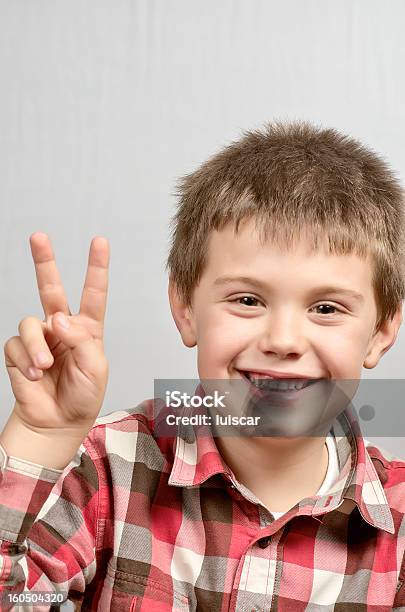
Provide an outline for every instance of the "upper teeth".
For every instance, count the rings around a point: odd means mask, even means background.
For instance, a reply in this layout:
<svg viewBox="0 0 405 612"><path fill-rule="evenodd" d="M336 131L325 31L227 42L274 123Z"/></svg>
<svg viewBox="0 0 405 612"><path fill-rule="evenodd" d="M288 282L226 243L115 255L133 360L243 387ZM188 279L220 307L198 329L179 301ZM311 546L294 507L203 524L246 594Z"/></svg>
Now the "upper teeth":
<svg viewBox="0 0 405 612"><path fill-rule="evenodd" d="M301 389L310 382L304 379L300 382L296 381L276 380L269 377L262 378L258 378L258 376L253 373L249 373L248 376L251 382L256 386L260 388L276 389L283 390L297 390Z"/></svg>

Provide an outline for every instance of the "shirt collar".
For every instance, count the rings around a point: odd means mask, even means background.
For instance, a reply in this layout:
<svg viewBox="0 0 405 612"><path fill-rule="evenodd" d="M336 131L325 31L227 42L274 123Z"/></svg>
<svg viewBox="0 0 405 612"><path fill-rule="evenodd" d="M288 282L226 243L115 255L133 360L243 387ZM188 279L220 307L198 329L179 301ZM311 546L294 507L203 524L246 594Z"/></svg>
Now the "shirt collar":
<svg viewBox="0 0 405 612"><path fill-rule="evenodd" d="M334 420L331 430L336 442L339 468L339 476L326 494L314 500L312 511L314 517L339 508L340 512L349 513L356 505L362 517L369 524L390 533L395 533L393 518L382 484L365 446L358 421L351 405ZM175 441L173 464L168 481L169 485L187 487L199 486L212 476L222 473L227 479L231 479L232 473L220 454L209 426L201 425L194 426L180 424ZM204 397L204 391L200 383L195 393ZM184 409L183 414L191 414L190 409Z"/></svg>

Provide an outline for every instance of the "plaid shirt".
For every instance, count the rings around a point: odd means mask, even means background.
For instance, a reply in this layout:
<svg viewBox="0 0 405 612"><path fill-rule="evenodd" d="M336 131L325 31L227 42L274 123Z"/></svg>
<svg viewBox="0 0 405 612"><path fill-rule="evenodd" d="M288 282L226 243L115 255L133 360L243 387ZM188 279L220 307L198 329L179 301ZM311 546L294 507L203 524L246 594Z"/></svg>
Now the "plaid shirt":
<svg viewBox="0 0 405 612"><path fill-rule="evenodd" d="M132 410L115 412L98 418L71 463L63 470L54 470L6 456L0 478L0 596L25 590L31 592L62 592L76 603L76 609L105 612L226 611L376 611L405 610L405 461L393 459L362 439L352 415L347 410L335 420L332 429L337 445L340 476L327 494L304 499L277 520L249 490L239 484L222 459L212 436L193 436L180 430L175 438L154 437L154 400L147 400ZM45 610L40 605L25 606L24 610ZM16 609L2 601L1 610Z"/></svg>

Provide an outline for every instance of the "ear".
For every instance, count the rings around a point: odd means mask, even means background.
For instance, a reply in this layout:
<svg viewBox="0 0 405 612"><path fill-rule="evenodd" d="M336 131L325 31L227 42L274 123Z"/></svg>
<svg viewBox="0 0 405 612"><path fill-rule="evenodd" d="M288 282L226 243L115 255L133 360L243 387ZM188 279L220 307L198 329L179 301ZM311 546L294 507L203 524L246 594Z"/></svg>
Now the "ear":
<svg viewBox="0 0 405 612"><path fill-rule="evenodd" d="M363 365L365 368L370 369L374 368L378 363L383 355L394 345L403 318L402 315L402 302L401 305L397 310L391 320L387 320L382 323L378 331L374 335L370 343L367 355Z"/></svg>
<svg viewBox="0 0 405 612"><path fill-rule="evenodd" d="M190 348L196 346L196 337L194 319L191 309L185 305L183 301L180 297L174 282L170 276L168 287L168 294L171 312L177 328L179 331L184 345Z"/></svg>

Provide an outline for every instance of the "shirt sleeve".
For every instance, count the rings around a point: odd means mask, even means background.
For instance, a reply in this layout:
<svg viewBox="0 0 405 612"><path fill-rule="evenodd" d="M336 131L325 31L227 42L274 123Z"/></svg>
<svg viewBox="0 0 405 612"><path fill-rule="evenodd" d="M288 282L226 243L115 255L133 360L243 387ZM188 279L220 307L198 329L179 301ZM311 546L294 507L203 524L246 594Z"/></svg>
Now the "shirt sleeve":
<svg viewBox="0 0 405 612"><path fill-rule="evenodd" d="M0 469L0 607L2 611L15 609L10 597L21 592L33 594L59 594L55 604L68 599L81 600L88 584L92 581L96 572L97 513L99 490L99 481L96 467L83 442L70 464L63 470L55 470L7 455L1 446L0 455L3 464ZM25 609L45 611L52 608L52 604L37 602Z"/></svg>

